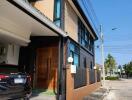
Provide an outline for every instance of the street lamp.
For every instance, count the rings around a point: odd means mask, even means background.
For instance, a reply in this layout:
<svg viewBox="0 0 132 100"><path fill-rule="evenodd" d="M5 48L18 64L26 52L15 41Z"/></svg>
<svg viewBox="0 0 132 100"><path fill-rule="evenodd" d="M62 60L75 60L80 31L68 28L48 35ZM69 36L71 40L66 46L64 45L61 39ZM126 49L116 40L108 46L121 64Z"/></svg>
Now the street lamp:
<svg viewBox="0 0 132 100"><path fill-rule="evenodd" d="M116 30L118 28L112 28L112 30Z"/></svg>
<svg viewBox="0 0 132 100"><path fill-rule="evenodd" d="M95 64L94 68L96 71L97 68Z"/></svg>
<svg viewBox="0 0 132 100"><path fill-rule="evenodd" d="M100 32L101 44L101 50L102 62L102 67L103 79L103 87L105 87L105 72L104 59L104 38L102 30L102 25L100 25ZM115 30L119 28L117 28L112 28L112 30Z"/></svg>

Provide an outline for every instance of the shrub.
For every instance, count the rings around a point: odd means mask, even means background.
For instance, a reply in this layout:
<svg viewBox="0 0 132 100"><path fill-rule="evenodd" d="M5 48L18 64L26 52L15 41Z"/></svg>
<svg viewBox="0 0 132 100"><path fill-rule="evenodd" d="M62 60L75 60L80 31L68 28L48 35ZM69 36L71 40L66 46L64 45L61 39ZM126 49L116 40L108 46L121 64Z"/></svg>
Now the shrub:
<svg viewBox="0 0 132 100"><path fill-rule="evenodd" d="M107 80L118 80L120 78L116 76L108 76L104 78Z"/></svg>
<svg viewBox="0 0 132 100"><path fill-rule="evenodd" d="M119 80L119 77L115 76L109 76L105 77L105 80ZM103 76L101 79L103 80Z"/></svg>

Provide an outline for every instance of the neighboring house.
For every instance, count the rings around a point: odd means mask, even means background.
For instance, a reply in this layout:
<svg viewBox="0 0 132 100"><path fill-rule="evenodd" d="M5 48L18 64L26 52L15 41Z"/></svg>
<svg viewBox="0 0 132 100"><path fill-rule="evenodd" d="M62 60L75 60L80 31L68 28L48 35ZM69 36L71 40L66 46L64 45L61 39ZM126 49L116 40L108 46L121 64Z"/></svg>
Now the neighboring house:
<svg viewBox="0 0 132 100"><path fill-rule="evenodd" d="M108 69L107 70L106 76L118 76L118 71L119 71L117 67L113 68L112 70Z"/></svg>
<svg viewBox="0 0 132 100"><path fill-rule="evenodd" d="M100 87L101 83L100 84L100 79L97 75L97 71L93 69L95 56L94 49L94 41L98 39L96 34L89 22L83 11L76 0L0 0L0 39L1 45L6 49L2 51L1 59L7 63L5 64L17 64L21 67L19 68L24 70L32 75L32 82L33 88L50 89L54 90L57 94L57 98L63 100L81 100L85 96L89 94L96 89ZM74 59L72 64L77 66L76 74L71 74L70 65L67 60L70 56ZM5 56L9 54L4 52L6 51L10 53L10 56Z"/></svg>

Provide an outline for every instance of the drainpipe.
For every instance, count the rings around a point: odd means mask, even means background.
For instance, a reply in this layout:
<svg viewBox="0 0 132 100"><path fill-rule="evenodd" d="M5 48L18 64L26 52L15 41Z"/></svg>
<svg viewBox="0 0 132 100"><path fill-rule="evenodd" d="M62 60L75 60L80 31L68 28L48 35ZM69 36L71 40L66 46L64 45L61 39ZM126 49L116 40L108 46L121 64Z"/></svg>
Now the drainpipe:
<svg viewBox="0 0 132 100"><path fill-rule="evenodd" d="M60 90L61 76L61 37L59 37L59 41L58 52L58 70L57 74L58 72L58 76L57 79L58 77L57 82L57 100L60 100Z"/></svg>
<svg viewBox="0 0 132 100"><path fill-rule="evenodd" d="M57 83L58 81L57 88L57 100L65 100L65 90L64 92L65 86L64 87L65 82L64 84L65 80L64 79L66 78L63 79L64 76L65 78L65 73L63 73L64 57L63 55L64 53L64 37L61 37L60 35L59 40L59 46L58 53L59 51L58 56L58 79ZM60 11L61 9L60 13L61 12L60 18L61 16L61 26L60 27L63 31L64 29L65 22L64 17L64 11L65 5L64 4L65 0L60 0L60 2L61 6L60 4L61 8Z"/></svg>
<svg viewBox="0 0 132 100"><path fill-rule="evenodd" d="M57 100L59 100L59 95L60 93L59 94L60 90L59 92L60 86L59 87L60 81L60 53L61 49L60 51L61 45L61 39L59 39L58 54L58 69L57 76L58 74L57 79Z"/></svg>
<svg viewBox="0 0 132 100"><path fill-rule="evenodd" d="M57 83L58 81L57 86L57 100L65 100L65 90L64 92L65 88L64 83L65 85L64 81L65 82L64 78L65 80L64 76L65 78L65 73L63 72L64 70L64 66L63 68L64 64L64 60L63 62L64 58L64 55L63 57L64 51L64 37L60 37L59 40L59 48L58 53L59 51L58 56L58 77L57 81L58 79Z"/></svg>

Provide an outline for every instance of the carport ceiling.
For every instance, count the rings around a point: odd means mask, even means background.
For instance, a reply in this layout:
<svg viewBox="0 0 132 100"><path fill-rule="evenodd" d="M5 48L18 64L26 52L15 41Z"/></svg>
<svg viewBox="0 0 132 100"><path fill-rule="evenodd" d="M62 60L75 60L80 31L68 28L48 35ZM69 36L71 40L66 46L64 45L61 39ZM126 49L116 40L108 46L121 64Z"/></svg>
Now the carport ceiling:
<svg viewBox="0 0 132 100"><path fill-rule="evenodd" d="M30 16L28 15L24 12L10 3L6 0L0 0L0 18L2 17L7 19L13 22L13 23L18 25L22 27L21 28L25 31L29 32L29 35L31 32L31 36L58 36L57 34L50 29L40 23ZM7 29L9 28L7 27L6 27Z"/></svg>

